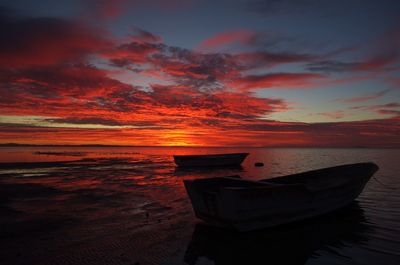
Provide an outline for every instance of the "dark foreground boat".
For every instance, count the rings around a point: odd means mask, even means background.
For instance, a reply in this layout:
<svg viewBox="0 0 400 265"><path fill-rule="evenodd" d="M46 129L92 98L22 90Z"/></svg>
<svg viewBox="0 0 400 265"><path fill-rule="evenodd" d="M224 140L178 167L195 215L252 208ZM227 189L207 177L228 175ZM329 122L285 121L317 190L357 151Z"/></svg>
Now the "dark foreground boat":
<svg viewBox="0 0 400 265"><path fill-rule="evenodd" d="M248 153L234 153L230 154L223 154L201 155L175 155L174 160L177 165L181 167L193 167L216 166L231 166L240 165L244 160L247 157Z"/></svg>
<svg viewBox="0 0 400 265"><path fill-rule="evenodd" d="M327 168L291 175L257 181L244 180L237 176L189 180L183 181L197 217L211 224L235 229L241 231L246 231L279 225L318 216L346 206L356 199L374 173L379 169L375 163L358 163Z"/></svg>

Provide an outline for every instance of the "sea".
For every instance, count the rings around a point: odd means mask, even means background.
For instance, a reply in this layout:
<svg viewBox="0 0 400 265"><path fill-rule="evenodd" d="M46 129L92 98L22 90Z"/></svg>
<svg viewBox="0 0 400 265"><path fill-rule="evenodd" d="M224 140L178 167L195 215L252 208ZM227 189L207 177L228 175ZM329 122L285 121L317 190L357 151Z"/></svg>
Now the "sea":
<svg viewBox="0 0 400 265"><path fill-rule="evenodd" d="M334 148L230 148L168 147L107 147L13 146L0 148L0 264L41 264L112 264L144 265L149 264L370 264L400 265L400 149ZM316 218L291 224L244 233L236 232L209 226L196 218L182 180L200 178L237 175L245 179L258 180L327 167L358 162L374 162L381 168L370 180L362 193L354 203L344 209ZM232 168L181 169L176 167L172 155L233 153L246 152L250 153L241 166ZM262 162L264 167L255 167L255 162Z"/></svg>

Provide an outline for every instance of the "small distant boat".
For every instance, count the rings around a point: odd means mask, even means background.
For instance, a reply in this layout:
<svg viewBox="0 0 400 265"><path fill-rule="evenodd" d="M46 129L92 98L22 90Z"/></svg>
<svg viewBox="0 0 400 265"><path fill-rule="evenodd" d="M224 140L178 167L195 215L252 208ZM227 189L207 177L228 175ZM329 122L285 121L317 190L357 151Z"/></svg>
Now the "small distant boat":
<svg viewBox="0 0 400 265"><path fill-rule="evenodd" d="M205 179L185 180L184 184L193 206L196 216L206 222L214 225L226 227L241 231L246 231L269 227L301 220L322 215L343 207L354 201L362 191L369 180L379 168L375 163L358 163L327 168L274 178L257 181L245 180L237 176L210 178Z"/></svg>
<svg viewBox="0 0 400 265"><path fill-rule="evenodd" d="M174 155L174 160L177 165L181 167L195 167L218 166L237 166L241 164L244 160L247 157L248 153L233 153L229 154L222 154L200 155Z"/></svg>

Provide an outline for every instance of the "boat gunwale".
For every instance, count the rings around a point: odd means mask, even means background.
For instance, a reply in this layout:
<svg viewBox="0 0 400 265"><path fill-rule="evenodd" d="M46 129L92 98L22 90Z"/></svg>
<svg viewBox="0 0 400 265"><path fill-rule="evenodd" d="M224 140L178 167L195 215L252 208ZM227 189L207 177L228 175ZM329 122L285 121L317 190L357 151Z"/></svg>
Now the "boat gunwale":
<svg viewBox="0 0 400 265"><path fill-rule="evenodd" d="M307 175L311 175L317 173L321 171L328 171L336 170L342 168L356 166L367 165L372 166L376 166L375 171L371 175L371 176L380 168L375 163L371 162L364 162L360 163L348 164L330 167L307 171L294 174L286 175L267 179L255 180L251 180L228 176L224 177L215 177L203 179L184 180L184 182L190 182L196 185L195 181L196 182L205 182L219 179L224 180L224 179L234 181L238 183L245 183L258 184L258 186L235 186L223 185L223 183L213 183L210 185L216 187L220 190L231 190L235 191L244 190L255 190L275 188L290 187L300 187L305 189L311 192L316 192L329 189L348 185L351 182L356 180L350 178L346 181L337 185L330 186L329 188L313 189L309 187L306 182L302 182L284 183L275 182L272 180L277 180L287 178L294 176L303 176L307 179Z"/></svg>
<svg viewBox="0 0 400 265"><path fill-rule="evenodd" d="M215 157L232 156L236 155L238 156L240 155L247 156L250 154L248 153L224 153L222 154L207 154L201 155L203 154L191 155L173 155L174 158L200 158L205 157L203 158L211 157Z"/></svg>
<svg viewBox="0 0 400 265"><path fill-rule="evenodd" d="M190 199L197 218L216 226L232 229L240 232L261 229L300 221L324 215L342 208L351 203L360 195L368 181L370 180L379 168L379 166L371 162L364 162L334 166L268 179L269 180L298 175L303 182L285 183L240 179L233 177L222 177L184 180L185 187ZM280 194L280 189L290 188L299 191L303 199L301 208L289 208L287 213L277 211L278 208L269 213L264 207L254 209L252 197L247 197L247 193L252 191L264 193L277 187L276 194ZM310 189L304 179L316 177L326 177L331 178L342 173L343 180L336 185L329 185L329 182L322 183L326 186L319 188L312 187ZM349 187L346 192L350 194L338 200L328 201L325 204L319 203L314 204L315 198L326 192L332 194L339 190L343 189L343 187ZM262 204L269 199L261 196L257 202ZM204 199L205 194L211 194L201 205L199 199ZM230 202L235 198L239 200L245 199L238 204ZM233 205L234 208L228 207L228 211L219 211L228 205ZM240 186L240 182L252 184L246 187ZM210 208L209 203L213 203L214 206ZM253 206L246 210L250 203ZM241 194L242 190L246 193ZM285 193L280 196L286 196ZM290 180L296 180L296 178Z"/></svg>

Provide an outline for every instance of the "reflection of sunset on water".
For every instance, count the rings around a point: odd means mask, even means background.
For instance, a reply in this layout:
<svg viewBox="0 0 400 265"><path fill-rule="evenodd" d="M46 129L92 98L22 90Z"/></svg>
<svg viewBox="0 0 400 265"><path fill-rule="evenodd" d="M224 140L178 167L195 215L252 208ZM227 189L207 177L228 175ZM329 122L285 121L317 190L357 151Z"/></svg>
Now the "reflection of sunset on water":
<svg viewBox="0 0 400 265"><path fill-rule="evenodd" d="M398 150L376 149L358 149L232 148L158 147L26 147L1 147L0 154L1 165L0 172L1 179L0 192L6 200L5 207L1 208L3 227L8 227L2 240L7 240L8 252L0 251L3 260L15 260L20 252L24 253L21 259L38 264L51 264L50 258L59 261L68 260L89 262L106 256L110 264L116 264L121 254L133 261L140 259L146 264L152 264L152 258L157 257L157 264L164 264L173 258L175 264L184 264L185 248L198 237L192 239L192 233L199 221L195 219L191 205L182 180L237 175L245 179L255 180L285 175L335 165L373 160L382 167L376 177L385 182L397 186L395 160L398 156ZM384 232L388 225L382 227L381 219L390 218L385 212L397 201L387 195L394 191L372 180L358 200L369 222L360 221L362 226L369 226L370 222L374 222L374 228L384 240L377 243L368 232L355 232L358 236L368 238L371 242L368 248L345 237L334 236L335 240L344 240L349 246L334 247L336 251L327 253L317 249L307 252L299 252L306 259L318 250L320 261L334 258L343 259L334 253L350 253L354 257L369 255L376 258L376 252L368 249L380 249L384 254L383 259L390 258L390 237ZM250 152L242 166L214 168L178 168L174 163L172 155L239 153ZM325 232L318 241L329 242L332 233ZM269 244L267 233L260 237L260 244ZM217 245L211 245L215 251L221 251L224 259L229 259ZM255 167L254 162L263 162L265 167ZM337 227L330 220L326 220L326 226ZM303 236L296 239L300 243L307 244ZM216 232L217 240L224 239ZM205 245L194 245L203 249ZM382 207L380 201L388 206ZM317 228L322 224L315 222ZM301 229L295 233L304 233ZM193 252L195 256L202 253Z"/></svg>

